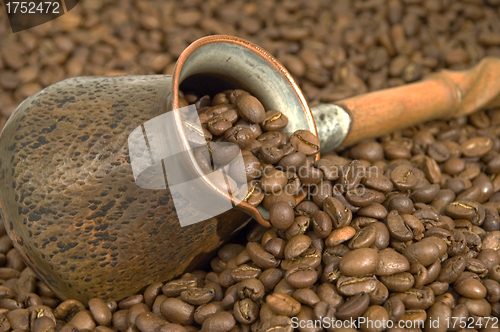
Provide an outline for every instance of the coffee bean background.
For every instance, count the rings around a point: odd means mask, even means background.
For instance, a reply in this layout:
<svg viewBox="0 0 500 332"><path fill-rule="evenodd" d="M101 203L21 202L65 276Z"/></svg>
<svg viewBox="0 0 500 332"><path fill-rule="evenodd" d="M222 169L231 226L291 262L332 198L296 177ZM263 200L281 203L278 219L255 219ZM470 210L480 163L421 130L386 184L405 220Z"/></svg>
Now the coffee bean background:
<svg viewBox="0 0 500 332"><path fill-rule="evenodd" d="M150 285L144 292L116 303L93 299L87 307L75 300L61 302L20 259L4 229L0 227L0 330L35 331L83 330L104 332L215 331L291 331L291 316L307 319L364 317L397 320L457 317L474 322L467 331L499 331L475 324L480 317L500 317L500 193L500 110L491 110L449 121L433 121L323 156L323 163L313 165L324 172L323 190L311 193L311 199L294 207L295 219L289 227L268 229L252 224L245 237L221 248L206 270L187 274L178 280ZM11 34L5 10L0 9L0 129L21 100L64 78L85 75L170 74L181 51L193 41L208 34L229 34L248 39L272 53L291 71L312 106L375 90L416 81L441 68L461 69L470 67L486 55L500 57L500 0L397 0L173 1L83 0L73 10L59 19L20 33ZM364 195L337 193L335 183L351 189L363 184L369 191ZM361 174L346 171L374 165L380 172ZM327 172L332 164L345 170L336 176ZM447 326L442 325L425 331L447 331Z"/></svg>

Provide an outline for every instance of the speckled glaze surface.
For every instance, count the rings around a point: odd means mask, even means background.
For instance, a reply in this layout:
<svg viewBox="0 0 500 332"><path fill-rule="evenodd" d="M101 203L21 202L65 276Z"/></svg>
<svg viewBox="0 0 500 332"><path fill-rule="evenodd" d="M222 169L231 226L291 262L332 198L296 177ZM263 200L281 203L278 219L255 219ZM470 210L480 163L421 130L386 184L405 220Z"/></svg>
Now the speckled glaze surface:
<svg viewBox="0 0 500 332"><path fill-rule="evenodd" d="M169 191L141 189L135 184L128 155L127 138L132 130L146 121L166 111L165 107L171 84L171 76L152 76L94 77L72 78L53 85L24 101L8 121L0 137L0 207L4 216L8 233L27 264L39 274L61 298L76 298L86 303L92 297L120 299L136 292L152 282L166 280L178 275L183 271L206 261L210 251L229 238L236 228L250 218L244 213L234 209L219 216L195 225L180 228Z"/></svg>

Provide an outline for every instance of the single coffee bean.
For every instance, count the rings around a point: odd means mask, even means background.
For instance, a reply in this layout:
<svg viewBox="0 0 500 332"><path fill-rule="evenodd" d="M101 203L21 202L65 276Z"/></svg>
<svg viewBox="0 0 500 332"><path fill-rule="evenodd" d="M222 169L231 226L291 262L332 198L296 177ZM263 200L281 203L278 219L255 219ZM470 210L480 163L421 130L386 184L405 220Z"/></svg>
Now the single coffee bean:
<svg viewBox="0 0 500 332"><path fill-rule="evenodd" d="M395 297L391 297L385 302L383 306L387 311L389 316L389 320L393 321L395 322L400 320L403 316L405 312L404 304L399 298Z"/></svg>
<svg viewBox="0 0 500 332"><path fill-rule="evenodd" d="M361 159L366 160L370 162L373 162L384 159L384 153L382 145L380 143L373 141L370 142L367 142L358 144L354 146L350 149L350 157L353 159Z"/></svg>
<svg viewBox="0 0 500 332"><path fill-rule="evenodd" d="M426 322L426 331L445 332L448 330L449 326L446 322L450 321L452 318L452 312L450 307L443 302L439 302L437 301L427 310L427 314L428 318ZM436 323L431 324L435 321Z"/></svg>
<svg viewBox="0 0 500 332"><path fill-rule="evenodd" d="M434 302L434 294L431 288L427 287L421 287L423 288L416 289L414 288L404 292L401 298L407 310L426 309L430 307Z"/></svg>
<svg viewBox="0 0 500 332"><path fill-rule="evenodd" d="M417 183L417 178L414 173L412 167L405 165L400 165L393 170L390 177L393 184L399 190L407 190L413 188Z"/></svg>
<svg viewBox="0 0 500 332"><path fill-rule="evenodd" d="M475 315L481 317L485 317L490 316L491 312L491 306L489 302L484 299L470 299L465 297L461 297L458 301L459 304L464 304L467 308L468 309L470 314Z"/></svg>
<svg viewBox="0 0 500 332"><path fill-rule="evenodd" d="M364 317L366 322L370 321L373 322L372 324L366 323L361 324L361 329L365 332L380 332L386 329L386 323L389 319L389 315L387 311L384 307L377 305L372 305L366 309L362 316Z"/></svg>
<svg viewBox="0 0 500 332"><path fill-rule="evenodd" d="M296 173L298 172L299 168L303 166L305 163L307 156L302 152L294 152L281 158L279 162L278 161L278 166L283 168L284 171L292 171Z"/></svg>
<svg viewBox="0 0 500 332"><path fill-rule="evenodd" d="M237 321L243 324L250 324L256 321L259 315L259 306L255 302L248 298L245 298L235 303L233 308L233 312L235 317Z"/></svg>
<svg viewBox="0 0 500 332"><path fill-rule="evenodd" d="M259 277L259 279L263 284L265 288L266 292L268 292L273 289L283 276L282 272L279 269L275 268L270 268L265 270L264 270Z"/></svg>
<svg viewBox="0 0 500 332"><path fill-rule="evenodd" d="M317 210L313 214L311 220L313 227L313 229L316 235L321 238L325 238L331 234L333 225L331 219L326 212Z"/></svg>
<svg viewBox="0 0 500 332"><path fill-rule="evenodd" d="M230 128L224 132L224 137L225 141L236 144L243 149L249 145L254 137L253 131L249 127L242 125L237 125Z"/></svg>
<svg viewBox="0 0 500 332"><path fill-rule="evenodd" d="M355 277L340 276L337 281L336 285L339 293L343 295L350 296L363 292L368 293L372 292L375 288L377 284L376 283L377 280L373 276Z"/></svg>
<svg viewBox="0 0 500 332"><path fill-rule="evenodd" d="M377 219L382 219L386 218L387 214L387 209L381 204L377 203L373 203L363 208L362 208L358 211L358 215L361 216L369 217Z"/></svg>
<svg viewBox="0 0 500 332"><path fill-rule="evenodd" d="M492 149L493 145L492 140L486 137L476 137L468 140L462 143L461 147L463 155L470 158L478 157L482 157Z"/></svg>
<svg viewBox="0 0 500 332"><path fill-rule="evenodd" d="M166 317L168 321L179 324L184 325L189 325L193 323L194 319L194 313L195 307L177 298L167 298L161 305L161 313Z"/></svg>
<svg viewBox="0 0 500 332"><path fill-rule="evenodd" d="M214 298L215 293L213 289L208 289L197 287L191 287L186 290L181 292L180 299L187 303L194 305L201 305L209 302Z"/></svg>
<svg viewBox="0 0 500 332"><path fill-rule="evenodd" d="M390 179L383 175L382 172L376 171L374 171L370 168L367 172L366 176L362 178L361 183L366 186L372 189L387 193L393 190L393 184Z"/></svg>
<svg viewBox="0 0 500 332"><path fill-rule="evenodd" d="M271 206L269 211L271 224L275 227L279 229L285 229L291 226L294 220L294 211L292 207L286 202L277 202Z"/></svg>
<svg viewBox="0 0 500 332"><path fill-rule="evenodd" d="M324 159L320 159L314 163L314 166L322 171L325 180L335 180L339 178L339 175L341 171L341 166L333 163L332 161L322 158Z"/></svg>
<svg viewBox="0 0 500 332"><path fill-rule="evenodd" d="M246 249L250 257L255 264L260 267L265 269L268 268L276 267L279 265L280 261L276 259L273 255L266 251L260 244L252 242L248 242Z"/></svg>
<svg viewBox="0 0 500 332"><path fill-rule="evenodd" d="M174 297L179 296L181 292L188 289L188 287L197 287L198 283L196 279L192 277L184 277L179 279L170 281L165 284L162 289L163 294L170 297Z"/></svg>
<svg viewBox="0 0 500 332"><path fill-rule="evenodd" d="M316 281L318 277L317 271L312 267L307 265L301 264L295 264L287 270L285 274L285 279L290 286L297 288L306 288L312 286Z"/></svg>
<svg viewBox="0 0 500 332"><path fill-rule="evenodd" d="M309 131L305 130L298 130L290 136L290 142L294 145L298 152L302 152L308 156L312 156L319 152L320 148L320 143L318 137L313 134Z"/></svg>
<svg viewBox="0 0 500 332"><path fill-rule="evenodd" d="M137 316L135 320L136 325L138 329L142 332L153 332L158 330L162 325L166 324L166 321L155 315L154 313L150 312L143 312Z"/></svg>
<svg viewBox="0 0 500 332"><path fill-rule="evenodd" d="M109 325L112 319L112 315L111 311L103 300L96 298L94 298L88 301L89 308L94 318L99 325L101 325L105 326ZM160 288L158 289L161 289L161 285Z"/></svg>
<svg viewBox="0 0 500 332"><path fill-rule="evenodd" d="M324 200L323 209L330 217L332 220L334 228L340 228L349 225L352 219L352 212L347 208L337 199L332 197L329 197Z"/></svg>
<svg viewBox="0 0 500 332"><path fill-rule="evenodd" d="M359 248L361 249L356 249L348 253L344 256L340 262L339 267L341 273L346 276L359 276L367 274L373 273L378 266L379 258L377 250L369 248Z"/></svg>
<svg viewBox="0 0 500 332"><path fill-rule="evenodd" d="M391 275L385 276L381 276L380 279L388 289L392 292L403 292L407 291L414 286L415 282L413 275L408 272L402 272Z"/></svg>
<svg viewBox="0 0 500 332"><path fill-rule="evenodd" d="M413 244L404 249L402 253L408 260L410 264L419 263L425 266L432 264L440 255L440 248L436 242L435 238L425 238L420 241Z"/></svg>
<svg viewBox="0 0 500 332"><path fill-rule="evenodd" d="M264 119L261 124L263 129L267 131L280 131L285 128L288 123L288 118L281 112L272 110L267 112L266 111Z"/></svg>
<svg viewBox="0 0 500 332"><path fill-rule="evenodd" d="M281 146L286 140L286 136L282 133L277 131L270 131L272 132L267 132L257 137L257 140L261 142L263 146L264 145L277 148Z"/></svg>
<svg viewBox="0 0 500 332"><path fill-rule="evenodd" d="M397 210L391 210L387 216L387 227L392 237L400 241L407 241L413 239L413 232L411 228L407 225Z"/></svg>
<svg viewBox="0 0 500 332"><path fill-rule="evenodd" d="M475 279L469 278L465 278L457 282L455 286L455 290L461 295L470 298L474 299L478 299L485 298L487 291L484 285L479 281Z"/></svg>
<svg viewBox="0 0 500 332"><path fill-rule="evenodd" d="M370 303L370 296L366 293L362 292L355 295L341 305L338 309L336 313L337 319L348 320L352 318L355 319L363 314L368 307Z"/></svg>
<svg viewBox="0 0 500 332"><path fill-rule="evenodd" d="M237 108L238 113L243 119L252 123L260 123L264 121L266 113L263 106L258 99L248 94L245 94L237 96L234 102Z"/></svg>
<svg viewBox="0 0 500 332"><path fill-rule="evenodd" d="M290 296L282 293L275 293L277 292L271 294L266 297L266 302L270 307L276 314L290 317L295 316L298 314L301 308L301 304L296 300Z"/></svg>
<svg viewBox="0 0 500 332"><path fill-rule="evenodd" d="M216 313L216 312L220 312L224 310L224 308L221 301L216 301L215 302L211 302L200 306L195 310L194 315L194 320L199 324L203 324L204 321L210 316Z"/></svg>
<svg viewBox="0 0 500 332"><path fill-rule="evenodd" d="M293 293L292 297L301 303L313 307L318 303L321 301L317 294L312 290L308 288L301 288L303 289L298 289Z"/></svg>
<svg viewBox="0 0 500 332"><path fill-rule="evenodd" d="M347 192L346 197L349 202L355 206L364 207L368 206L373 203L382 203L386 197L383 193L370 189L362 187L359 187L354 189Z"/></svg>
<svg viewBox="0 0 500 332"><path fill-rule="evenodd" d="M346 227L339 228L332 231L325 240L325 244L328 246L334 246L343 242L347 241L355 236L356 232L355 228L348 226L344 226ZM353 247L353 249L358 247ZM362 247L360 246L359 246L360 249Z"/></svg>
<svg viewBox="0 0 500 332"><path fill-rule="evenodd" d="M380 276L386 276L404 272L409 269L410 265L406 257L391 248L387 248L379 251L378 255L379 257L379 262L377 267L373 273Z"/></svg>
<svg viewBox="0 0 500 332"><path fill-rule="evenodd" d="M222 312L217 312L205 319L202 325L202 330L208 332L227 332L231 330L236 325L236 321L234 316L230 312L226 311L220 311ZM238 97L239 98L242 96Z"/></svg>
<svg viewBox="0 0 500 332"><path fill-rule="evenodd" d="M321 301L316 304L313 309L313 316L318 320L325 321L323 320L334 321L336 320L336 308L333 304L323 301Z"/></svg>
<svg viewBox="0 0 500 332"><path fill-rule="evenodd" d="M285 247L285 258L288 259L293 259L297 257L302 254L305 250L309 248L311 244L311 238L305 235L299 235L295 236L289 240Z"/></svg>
<svg viewBox="0 0 500 332"><path fill-rule="evenodd" d="M264 143L260 149L259 156L264 162L271 164L274 164L278 162L284 155L284 151L278 148Z"/></svg>

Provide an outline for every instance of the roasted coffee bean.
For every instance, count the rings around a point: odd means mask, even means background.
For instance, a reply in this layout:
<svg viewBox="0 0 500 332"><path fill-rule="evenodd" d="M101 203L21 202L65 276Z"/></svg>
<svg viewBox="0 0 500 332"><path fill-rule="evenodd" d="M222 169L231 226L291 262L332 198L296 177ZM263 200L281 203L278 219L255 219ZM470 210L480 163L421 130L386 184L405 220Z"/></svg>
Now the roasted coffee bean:
<svg viewBox="0 0 500 332"><path fill-rule="evenodd" d="M434 294L431 288L427 287L423 287L418 289L413 288L402 293L401 299L405 305L406 310L426 309L431 306L434 302Z"/></svg>
<svg viewBox="0 0 500 332"><path fill-rule="evenodd" d="M491 150L493 146L493 142L489 138L485 137L475 137L477 138L472 138L462 143L461 147L463 155L470 158L479 157L483 156Z"/></svg>
<svg viewBox="0 0 500 332"><path fill-rule="evenodd" d="M243 119L252 123L260 123L264 121L266 113L263 106L258 99L248 94L244 94L237 96L234 102L237 108L238 113Z"/></svg>
<svg viewBox="0 0 500 332"><path fill-rule="evenodd" d="M314 307L315 305L321 301L317 294L312 290L307 288L301 288L303 289L298 289L293 293L292 297L301 303L304 304Z"/></svg>
<svg viewBox="0 0 500 332"><path fill-rule="evenodd" d="M291 226L294 220L294 212L292 207L286 202L277 202L273 204L269 210L269 218L273 226L279 229L286 229Z"/></svg>
<svg viewBox="0 0 500 332"><path fill-rule="evenodd" d="M184 325L188 325L193 323L194 319L194 313L195 307L185 302L180 299L174 298L167 298L161 305L161 313L166 317L168 321L179 324Z"/></svg>
<svg viewBox="0 0 500 332"><path fill-rule="evenodd" d="M427 311L428 320L426 322L426 331L445 332L449 328L449 324L445 323L452 319L451 314L452 316L451 308L442 302L435 302ZM437 322L433 324L432 322Z"/></svg>
<svg viewBox="0 0 500 332"><path fill-rule="evenodd" d="M313 213L321 209L314 203L310 201L304 201L302 202L296 206L295 210L296 212L299 216L303 216L312 217Z"/></svg>
<svg viewBox="0 0 500 332"><path fill-rule="evenodd" d="M248 298L245 298L235 303L233 310L234 316L237 321L243 324L250 324L257 320L259 313L259 306L255 302Z"/></svg>
<svg viewBox="0 0 500 332"><path fill-rule="evenodd" d="M413 232L410 227L406 224L404 219L401 216L397 210L391 210L387 216L387 227L392 237L400 241L407 241L413 239Z"/></svg>
<svg viewBox="0 0 500 332"><path fill-rule="evenodd" d="M362 178L361 183L372 189L387 193L393 190L393 184L390 179L385 176L380 172L379 172L377 167L377 171L374 171L371 169L368 170L366 176Z"/></svg>
<svg viewBox="0 0 500 332"><path fill-rule="evenodd" d="M373 203L363 208L362 208L358 211L358 215L361 216L369 217L377 219L382 219L386 218L387 214L387 209L382 205L378 203Z"/></svg>
<svg viewBox="0 0 500 332"><path fill-rule="evenodd" d="M320 148L320 143L318 138L313 134L309 131L305 130L298 130L290 136L290 142L294 145L298 152L302 152L308 156L312 156L319 152Z"/></svg>
<svg viewBox="0 0 500 332"><path fill-rule="evenodd" d="M231 313L226 311L218 312L205 319L202 325L202 330L209 332L227 332L231 330L236 324L235 317Z"/></svg>
<svg viewBox="0 0 500 332"><path fill-rule="evenodd" d="M361 324L361 329L366 332L379 332L383 331L387 327L386 323L389 319L389 315L384 307L377 305L372 305L366 309L362 316L364 317L366 322L371 321L372 324L367 323Z"/></svg>
<svg viewBox="0 0 500 332"><path fill-rule="evenodd" d="M139 314L136 319L136 325L138 329L142 332L153 332L159 330L161 326L165 325L167 321L165 321L154 314L150 312L144 312L140 314Z"/></svg>
<svg viewBox="0 0 500 332"><path fill-rule="evenodd" d="M312 286L316 281L318 277L317 271L312 267L307 265L299 264L295 264L287 270L285 274L285 279L290 286L297 288L306 288Z"/></svg>
<svg viewBox="0 0 500 332"><path fill-rule="evenodd" d="M265 288L266 292L268 292L273 289L283 276L282 272L279 269L275 268L271 268L264 270L260 276L259 275L259 279L263 284Z"/></svg>
<svg viewBox="0 0 500 332"><path fill-rule="evenodd" d="M257 140L261 142L263 146L264 145L276 148L280 147L284 142L286 139L285 135L283 133L275 131L271 131L273 132L267 132L257 137Z"/></svg>
<svg viewBox="0 0 500 332"><path fill-rule="evenodd" d="M394 321L399 321L403 316L405 312L405 309L404 304L399 298L395 297L391 297L385 302L383 306L387 311L389 316L389 320Z"/></svg>
<svg viewBox="0 0 500 332"><path fill-rule="evenodd" d="M386 276L406 271L409 269L410 265L407 259L401 254L397 252L391 248L387 248L379 251L378 255L379 259L378 265L374 272L374 274L381 276Z"/></svg>
<svg viewBox="0 0 500 332"><path fill-rule="evenodd" d="M368 294L362 292L353 296L339 307L335 315L336 315L337 319L348 320L352 318L355 319L363 314L368 307L370 303L370 298Z"/></svg>
<svg viewBox="0 0 500 332"><path fill-rule="evenodd" d="M295 316L298 314L301 308L301 304L296 300L290 296L282 293L272 293L266 297L266 302L270 307L276 314L290 317Z"/></svg>
<svg viewBox="0 0 500 332"><path fill-rule="evenodd" d="M359 276L368 274L373 273L378 266L379 262L379 256L377 250L369 248L360 248L352 251L343 256L340 262L339 267L341 273L346 276Z"/></svg>
<svg viewBox="0 0 500 332"><path fill-rule="evenodd" d="M209 302L214 297L215 293L213 289L207 289L196 287L191 287L186 290L181 292L180 299L187 303L194 305L201 305Z"/></svg>
<svg viewBox="0 0 500 332"><path fill-rule="evenodd" d="M230 127L224 133L224 139L228 142L236 144L242 149L248 146L251 142L254 137L253 131L249 127L242 125L238 125ZM230 124L227 120L226 122Z"/></svg>
<svg viewBox="0 0 500 332"><path fill-rule="evenodd" d="M325 180L334 180L338 179L340 171L340 166L335 164L329 160L327 159L319 159L319 160L315 162L314 166L322 171Z"/></svg>
<svg viewBox="0 0 500 332"><path fill-rule="evenodd" d="M81 330L87 329L88 330L93 330L96 326L94 321L89 311L85 310L79 312L67 323L70 325L74 326L76 329Z"/></svg>
<svg viewBox="0 0 500 332"><path fill-rule="evenodd" d="M250 257L255 264L263 269L276 267L279 265L280 261L276 259L273 255L266 251L259 243L249 242L246 249Z"/></svg>
<svg viewBox="0 0 500 332"><path fill-rule="evenodd" d="M470 299L465 297L461 297L458 301L458 304L464 304L467 308L468 309L470 314L475 315L481 317L485 317L490 315L491 313L491 306L489 302L484 299Z"/></svg>
<svg viewBox="0 0 500 332"><path fill-rule="evenodd" d="M413 244L404 249L402 253L408 260L410 264L419 263L425 266L432 264L440 255L440 248L438 243L439 239L433 237L431 238L425 238L420 241Z"/></svg>
<svg viewBox="0 0 500 332"><path fill-rule="evenodd" d="M352 277L342 276L338 278L336 286L339 292L340 293L347 296L351 296L362 292L369 293L375 289L376 285L376 281L375 277L370 276L358 277Z"/></svg>
<svg viewBox="0 0 500 332"><path fill-rule="evenodd" d="M321 238L325 238L330 235L332 231L332 227L333 227L331 218L330 218L326 212L322 211L315 211L312 216L311 220L312 226L313 224L313 229L316 235Z"/></svg>
<svg viewBox="0 0 500 332"><path fill-rule="evenodd" d="M218 301L214 301L216 302L211 302L197 307L194 313L194 320L199 324L203 324L206 318L214 314L214 313L223 311L224 309L222 302Z"/></svg>
<svg viewBox="0 0 500 332"><path fill-rule="evenodd" d="M479 281L475 279L471 278L465 278L458 281L455 286L456 291L461 295L469 298L476 299L480 299L486 296L487 291L484 285Z"/></svg>
<svg viewBox="0 0 500 332"><path fill-rule="evenodd" d="M338 199L331 197L325 199L323 206L323 210L329 215L332 220L334 228L338 228L343 227L349 225L352 219L352 211L345 207Z"/></svg>
<svg viewBox="0 0 500 332"><path fill-rule="evenodd" d="M350 150L350 157L353 159L362 159L371 162L382 160L384 156L383 147L377 142L371 141L373 142L367 142L355 145Z"/></svg>
<svg viewBox="0 0 500 332"><path fill-rule="evenodd" d="M174 297L175 296L179 296L181 292L185 290L189 287L194 287L198 286L198 282L196 278L190 275L184 275L182 278L168 282L162 287L162 291L165 295ZM132 305L139 302L137 302L138 300L143 301L136 297ZM122 306L126 304L126 302L122 303L123 300L119 302Z"/></svg>
<svg viewBox="0 0 500 332"><path fill-rule="evenodd" d="M94 298L88 301L89 308L94 318L99 325L108 326L112 320L112 314L107 305L103 300L96 298ZM160 282L160 286L159 289L161 289L162 284Z"/></svg>
<svg viewBox="0 0 500 332"><path fill-rule="evenodd" d="M364 207L368 206L373 203L382 203L386 197L382 193L374 190L362 187L358 187L354 189L347 192L346 195L347 200L352 204L356 206Z"/></svg>
<svg viewBox="0 0 500 332"><path fill-rule="evenodd" d="M399 190L407 190L413 188L417 183L417 178L414 173L412 167L405 165L400 165L393 170L390 177L393 184Z"/></svg>
<svg viewBox="0 0 500 332"><path fill-rule="evenodd" d="M263 129L267 131L280 131L285 128L288 123L288 119L282 112L276 111L266 111L264 119L261 124Z"/></svg>

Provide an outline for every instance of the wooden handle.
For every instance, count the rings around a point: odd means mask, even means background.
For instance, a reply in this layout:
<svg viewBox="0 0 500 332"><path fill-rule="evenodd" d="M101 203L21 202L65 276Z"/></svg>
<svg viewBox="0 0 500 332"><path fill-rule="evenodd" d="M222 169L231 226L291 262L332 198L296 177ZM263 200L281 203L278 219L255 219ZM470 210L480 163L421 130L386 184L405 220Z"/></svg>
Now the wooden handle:
<svg viewBox="0 0 500 332"><path fill-rule="evenodd" d="M351 124L349 132L341 146L348 146L368 138L373 138L420 123L434 119L456 117L474 112L481 109L500 106L500 58L485 58L472 69L456 72L444 70L420 82L349 98L338 102L351 116Z"/></svg>

